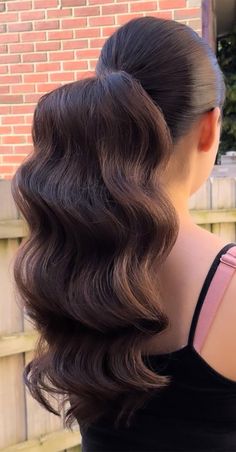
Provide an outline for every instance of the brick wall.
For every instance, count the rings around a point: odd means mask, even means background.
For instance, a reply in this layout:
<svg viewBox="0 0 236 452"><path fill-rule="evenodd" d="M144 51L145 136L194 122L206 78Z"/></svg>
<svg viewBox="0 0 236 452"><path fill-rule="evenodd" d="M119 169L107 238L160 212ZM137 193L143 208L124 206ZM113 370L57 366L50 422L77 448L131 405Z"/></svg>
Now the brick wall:
<svg viewBox="0 0 236 452"><path fill-rule="evenodd" d="M93 72L100 49L107 37L120 25L134 17L149 15L170 18L186 23L201 34L201 0L193 0L84 0L1 0L0 7L0 178L10 179L18 166L32 149L30 132L33 112L37 101L42 94L55 88L60 85L85 76Z"/></svg>

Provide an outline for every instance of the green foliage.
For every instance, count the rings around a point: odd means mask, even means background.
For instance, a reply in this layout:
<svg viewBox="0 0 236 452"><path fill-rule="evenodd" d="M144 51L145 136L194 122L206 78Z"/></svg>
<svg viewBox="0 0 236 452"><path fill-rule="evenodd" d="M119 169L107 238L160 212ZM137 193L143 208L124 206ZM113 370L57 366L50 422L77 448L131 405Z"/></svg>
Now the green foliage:
<svg viewBox="0 0 236 452"><path fill-rule="evenodd" d="M218 38L217 58L222 71L223 70L226 87L226 98L223 110L223 117L221 139L219 149L219 155L223 155L226 151L235 150L236 152L236 25L232 32L222 37Z"/></svg>

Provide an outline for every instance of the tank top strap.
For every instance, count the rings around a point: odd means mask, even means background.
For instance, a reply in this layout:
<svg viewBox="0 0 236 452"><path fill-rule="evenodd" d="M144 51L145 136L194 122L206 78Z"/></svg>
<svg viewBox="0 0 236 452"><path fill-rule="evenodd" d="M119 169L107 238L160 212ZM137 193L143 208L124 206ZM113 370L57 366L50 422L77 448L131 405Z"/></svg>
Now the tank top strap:
<svg viewBox="0 0 236 452"><path fill-rule="evenodd" d="M229 243L222 248L216 256L208 272L202 287L194 312L189 333L188 344L192 345L199 353L202 347L208 331L228 285L236 269L236 243Z"/></svg>

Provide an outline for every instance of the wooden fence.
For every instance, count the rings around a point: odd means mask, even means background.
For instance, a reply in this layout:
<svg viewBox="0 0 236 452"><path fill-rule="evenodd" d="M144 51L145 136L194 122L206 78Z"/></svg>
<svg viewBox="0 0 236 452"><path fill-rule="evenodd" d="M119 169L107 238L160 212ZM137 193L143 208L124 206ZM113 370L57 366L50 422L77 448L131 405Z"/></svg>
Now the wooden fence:
<svg viewBox="0 0 236 452"><path fill-rule="evenodd" d="M59 451L76 452L80 451L81 438L78 426L74 427L72 432L65 428L64 415L60 418L46 411L30 396L23 383L22 377L23 369L32 356L37 335L25 317L15 301L14 286L12 276L12 266L15 254L22 238L27 235L27 227L21 218L12 198L9 180L0 180L0 285L1 289L0 304L0 442L0 451L9 452L50 452ZM196 224L224 238L225 241L232 242L236 241L236 185L234 177L210 177L206 182L189 200L189 208Z"/></svg>

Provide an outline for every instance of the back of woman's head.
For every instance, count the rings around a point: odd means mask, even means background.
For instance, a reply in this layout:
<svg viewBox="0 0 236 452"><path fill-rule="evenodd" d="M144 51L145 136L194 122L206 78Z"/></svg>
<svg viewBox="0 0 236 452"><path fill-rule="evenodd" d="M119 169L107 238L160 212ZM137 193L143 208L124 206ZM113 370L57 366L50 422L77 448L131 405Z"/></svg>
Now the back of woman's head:
<svg viewBox="0 0 236 452"><path fill-rule="evenodd" d="M134 19L121 27L107 40L101 52L95 75L60 87L40 98L34 114L32 134L35 150L18 169L12 181L13 196L29 227L28 237L21 245L15 260L14 273L21 300L40 335L34 358L25 368L24 377L32 396L56 415L57 411L50 405L44 391L61 393L71 404L67 411L67 427L75 419L86 426L116 406L116 420L129 419L154 390L161 390L170 383L169 375L160 375L147 367L142 350L146 340L167 328L168 318L161 303L157 274L158 268L168 255L176 241L179 224L176 212L159 178L174 150L174 145L190 128L199 115L217 106L223 107L225 91L224 81L215 56L207 44L190 28L174 21L149 17Z"/></svg>

